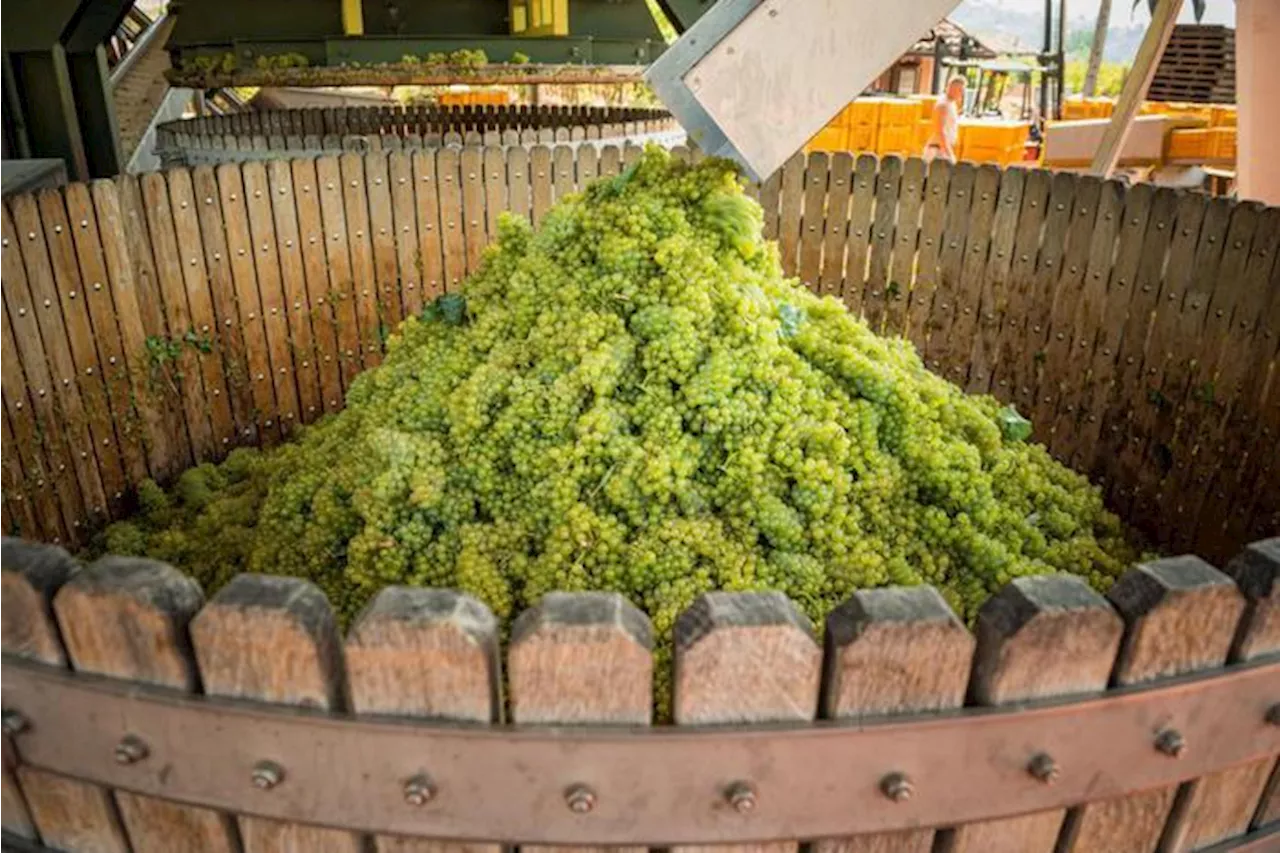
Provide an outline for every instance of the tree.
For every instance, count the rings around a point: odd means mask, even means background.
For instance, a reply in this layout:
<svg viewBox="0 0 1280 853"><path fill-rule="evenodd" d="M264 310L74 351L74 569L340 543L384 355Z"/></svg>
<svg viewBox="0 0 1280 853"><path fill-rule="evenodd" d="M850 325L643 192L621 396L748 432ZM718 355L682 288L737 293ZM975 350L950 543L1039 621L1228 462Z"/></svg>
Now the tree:
<svg viewBox="0 0 1280 853"><path fill-rule="evenodd" d="M1099 10L1089 54L1087 67L1083 84L1083 93L1087 98L1095 95L1098 76L1102 60L1111 11L1112 0L1101 0Z"/></svg>

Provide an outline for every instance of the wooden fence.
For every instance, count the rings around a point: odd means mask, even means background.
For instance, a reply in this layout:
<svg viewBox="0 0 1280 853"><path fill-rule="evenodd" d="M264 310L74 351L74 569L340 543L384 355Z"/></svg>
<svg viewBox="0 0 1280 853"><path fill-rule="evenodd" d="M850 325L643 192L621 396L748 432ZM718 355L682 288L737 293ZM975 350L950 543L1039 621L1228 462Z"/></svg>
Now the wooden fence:
<svg viewBox="0 0 1280 853"><path fill-rule="evenodd" d="M344 390L359 371L379 362L386 333L476 268L503 210L539 221L554 201L598 176L617 173L639 148L540 146L379 152L180 169L10 198L3 205L4 529L69 543L128 508L130 488L148 475L165 482L196 461L218 459L237 444L275 444L301 424L341 407ZM757 189L768 237L778 239L785 268L821 293L836 296L883 333L908 336L932 368L966 388L1015 403L1055 455L1104 484L1113 507L1171 554L1190 550L1223 561L1244 543L1280 530L1280 393L1276 354L1280 333L1280 209L1043 171L816 154L795 159Z"/></svg>
<svg viewBox="0 0 1280 853"><path fill-rule="evenodd" d="M806 617L781 593L710 593L699 598L675 623L672 684L675 727L779 723L764 733L701 729L677 740L667 725L649 733L654 691L654 630L642 612L614 593L552 593L516 621L502 656L499 625L482 603L451 591L398 587L383 590L341 639L325 595L303 579L241 574L206 603L198 584L161 562L111 556L81 568L62 549L5 539L2 563L6 754L3 819L5 831L66 851L360 851L375 830L380 851L462 850L421 838L466 839L471 850L500 851L496 842L655 844L797 838L819 851L947 851L951 853L1197 850L1255 828L1248 850L1264 850L1280 836L1280 730L1275 688L1280 658L1280 538L1253 544L1220 571L1191 555L1134 566L1104 598L1074 576L1018 578L984 605L972 635L931 586L860 591L826 618L824 651ZM226 699L304 707L308 714L287 714ZM1017 707L1000 714L937 714L961 708ZM735 849L796 851L796 841L782 842ZM560 729L512 731L502 721Z"/></svg>

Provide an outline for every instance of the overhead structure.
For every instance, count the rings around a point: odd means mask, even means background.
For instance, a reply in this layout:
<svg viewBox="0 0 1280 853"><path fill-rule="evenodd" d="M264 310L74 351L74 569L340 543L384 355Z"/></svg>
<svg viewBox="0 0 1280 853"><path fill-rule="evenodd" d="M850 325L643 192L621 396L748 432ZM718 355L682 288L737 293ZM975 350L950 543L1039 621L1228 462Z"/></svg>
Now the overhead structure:
<svg viewBox="0 0 1280 853"><path fill-rule="evenodd" d="M696 20L644 75L659 97L706 153L737 159L757 180L772 173L927 31L956 7L959 0L902 0L891 15L879 4L829 0L721 0ZM667 0L682 25L681 10L692 12L690 1Z"/></svg>

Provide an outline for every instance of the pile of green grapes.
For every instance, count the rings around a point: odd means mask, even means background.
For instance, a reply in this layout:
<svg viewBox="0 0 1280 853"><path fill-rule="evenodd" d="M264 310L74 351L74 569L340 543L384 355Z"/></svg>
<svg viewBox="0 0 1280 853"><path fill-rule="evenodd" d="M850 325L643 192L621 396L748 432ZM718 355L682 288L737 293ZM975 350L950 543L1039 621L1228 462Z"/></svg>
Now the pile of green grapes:
<svg viewBox="0 0 1280 853"><path fill-rule="evenodd" d="M142 487L139 514L104 531L98 548L164 559L192 573L211 591L244 570L298 576L317 582L346 622L386 584L407 584L465 589L506 621L550 590L609 590L623 593L652 617L658 637L667 637L677 615L702 591L776 589L796 600L816 622L858 588L934 583L964 618L1013 577L1056 571L1074 572L1103 589L1136 557L1096 489L1019 434L1007 411L989 397L971 397L925 369L908 341L880 338L836 300L818 298L782 275L775 247L761 237L761 214L730 164L711 160L689 167L652 148L631 168L555 205L536 233L522 220L506 217L481 269L466 285L405 322L390 340L385 361L350 385L346 408L271 451L236 450L221 465L204 464L183 474L168 494L151 482Z"/></svg>

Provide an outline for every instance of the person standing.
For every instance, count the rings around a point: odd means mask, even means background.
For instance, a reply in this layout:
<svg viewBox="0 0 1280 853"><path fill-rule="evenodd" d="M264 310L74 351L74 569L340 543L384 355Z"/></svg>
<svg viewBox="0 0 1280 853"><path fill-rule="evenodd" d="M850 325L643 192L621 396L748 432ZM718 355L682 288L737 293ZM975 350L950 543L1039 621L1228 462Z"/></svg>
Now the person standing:
<svg viewBox="0 0 1280 853"><path fill-rule="evenodd" d="M946 87L946 96L935 105L932 117L932 129L924 150L924 156L926 161L941 156L954 163L957 159L956 147L958 140L958 128L960 112L963 107L966 85L964 79L958 76L950 78Z"/></svg>

